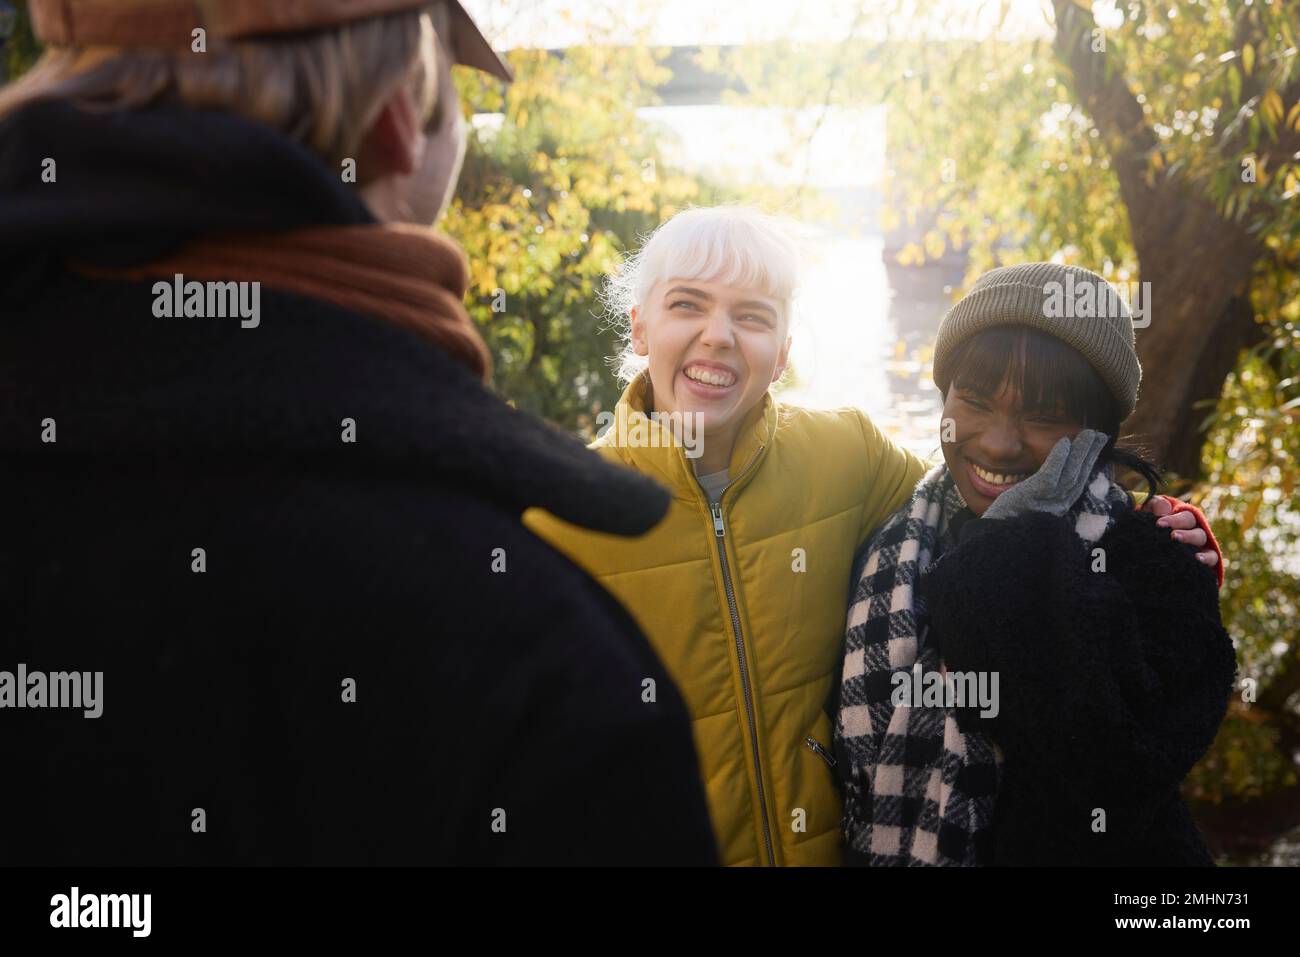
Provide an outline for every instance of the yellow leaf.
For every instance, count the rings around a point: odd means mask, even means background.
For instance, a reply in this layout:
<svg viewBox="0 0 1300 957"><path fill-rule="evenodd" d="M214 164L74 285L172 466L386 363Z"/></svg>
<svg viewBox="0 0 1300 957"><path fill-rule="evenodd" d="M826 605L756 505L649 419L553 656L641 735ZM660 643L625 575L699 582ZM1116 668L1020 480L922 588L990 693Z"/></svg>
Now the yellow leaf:
<svg viewBox="0 0 1300 957"><path fill-rule="evenodd" d="M1255 50L1251 44L1246 44L1242 50L1242 56L1244 72L1249 76L1252 72L1255 59Z"/></svg>
<svg viewBox="0 0 1300 957"><path fill-rule="evenodd" d="M899 265L906 266L923 264L925 260L924 253L920 246L915 243L907 243L899 252L896 257Z"/></svg>
<svg viewBox="0 0 1300 957"><path fill-rule="evenodd" d="M1257 496L1252 501L1243 515L1241 523L1241 528L1243 532L1249 529L1254 522L1262 501L1262 496Z"/></svg>
<svg viewBox="0 0 1300 957"><path fill-rule="evenodd" d="M1276 89L1270 89L1264 93L1261 104L1261 108L1264 113L1273 123L1277 123L1282 117L1284 110L1284 105L1281 97Z"/></svg>
<svg viewBox="0 0 1300 957"><path fill-rule="evenodd" d="M1285 125L1293 128L1300 132L1300 101L1296 101L1287 115Z"/></svg>

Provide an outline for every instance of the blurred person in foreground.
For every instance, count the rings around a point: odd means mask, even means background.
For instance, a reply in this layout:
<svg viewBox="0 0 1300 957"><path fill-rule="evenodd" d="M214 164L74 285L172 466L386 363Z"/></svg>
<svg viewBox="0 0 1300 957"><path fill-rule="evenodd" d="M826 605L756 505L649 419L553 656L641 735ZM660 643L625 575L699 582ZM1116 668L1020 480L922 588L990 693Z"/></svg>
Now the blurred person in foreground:
<svg viewBox="0 0 1300 957"><path fill-rule="evenodd" d="M468 278L462 250L432 229L452 194L466 143L450 66L470 65L508 82L512 75L457 2L303 0L292 4L32 0L33 25L48 51L28 75L0 93L0 295L0 427L5 535L0 546L0 667L10 673L0 728L19 774L5 790L5 864L712 863L716 858L685 707L634 620L585 574L522 527L520 514L539 505L589 529L620 535L643 533L665 514L668 497L649 480L610 465L546 424L511 409L489 390L490 355L462 305Z"/></svg>

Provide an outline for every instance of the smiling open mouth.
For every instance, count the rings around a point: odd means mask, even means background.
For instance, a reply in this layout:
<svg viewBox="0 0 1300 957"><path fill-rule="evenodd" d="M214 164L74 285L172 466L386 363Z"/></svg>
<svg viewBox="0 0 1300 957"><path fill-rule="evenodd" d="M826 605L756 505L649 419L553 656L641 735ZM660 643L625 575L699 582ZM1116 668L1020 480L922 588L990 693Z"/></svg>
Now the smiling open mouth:
<svg viewBox="0 0 1300 957"><path fill-rule="evenodd" d="M972 468L978 477L992 485L1007 486L1015 484L1027 478L1032 473L999 473L991 472L971 463Z"/></svg>
<svg viewBox="0 0 1300 957"><path fill-rule="evenodd" d="M727 371L696 366L689 366L683 370L683 375L692 380L707 385L722 388L729 387L735 384L737 378L734 374Z"/></svg>

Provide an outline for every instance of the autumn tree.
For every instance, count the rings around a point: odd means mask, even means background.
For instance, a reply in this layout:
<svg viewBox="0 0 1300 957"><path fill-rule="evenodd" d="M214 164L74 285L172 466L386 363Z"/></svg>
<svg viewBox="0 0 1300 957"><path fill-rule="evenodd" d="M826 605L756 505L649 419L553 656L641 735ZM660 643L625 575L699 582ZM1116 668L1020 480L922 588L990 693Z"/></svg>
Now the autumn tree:
<svg viewBox="0 0 1300 957"><path fill-rule="evenodd" d="M662 64L666 49L595 44L558 51L516 51L509 56L518 79L502 93L499 86L468 73L459 78L467 115L476 113L470 147L453 206L441 226L464 246L471 265L470 309L491 348L496 363L495 386L505 398L572 430L593 437L596 412L612 409L620 392L608 360L619 351L617 328L601 308L599 294L606 277L639 242L677 207L714 201L719 194L698 179L674 170L665 162L658 132L638 117L637 108L657 103L655 88L670 76Z"/></svg>

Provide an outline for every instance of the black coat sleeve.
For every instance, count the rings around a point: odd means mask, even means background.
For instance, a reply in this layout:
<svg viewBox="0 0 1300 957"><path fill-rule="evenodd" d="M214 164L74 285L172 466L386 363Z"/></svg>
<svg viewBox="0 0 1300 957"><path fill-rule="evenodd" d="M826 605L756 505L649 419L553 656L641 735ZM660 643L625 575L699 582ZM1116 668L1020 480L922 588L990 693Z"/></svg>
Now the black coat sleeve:
<svg viewBox="0 0 1300 957"><path fill-rule="evenodd" d="M1152 823L1168 818L1184 776L1209 747L1224 714L1235 671L1234 651L1221 623L1213 572L1195 562L1149 515L1133 511L1122 516L1092 551L1078 538L1068 520L1038 512L1011 520L969 522L960 543L932 567L921 582L934 634L949 670L998 672L998 714L985 718L971 708L959 710L959 725L988 734L1004 751L1009 803L999 799L999 818L1009 807L1017 817L1008 827L1047 849L1053 836L1074 847L1131 848L1152 842ZM1099 838L1093 829L1094 811L1105 810L1106 831Z"/></svg>

